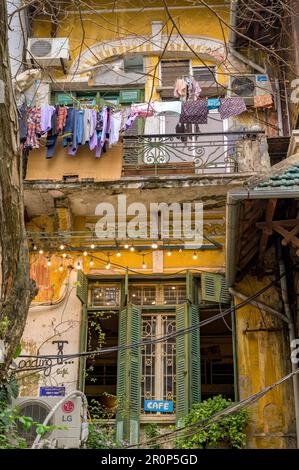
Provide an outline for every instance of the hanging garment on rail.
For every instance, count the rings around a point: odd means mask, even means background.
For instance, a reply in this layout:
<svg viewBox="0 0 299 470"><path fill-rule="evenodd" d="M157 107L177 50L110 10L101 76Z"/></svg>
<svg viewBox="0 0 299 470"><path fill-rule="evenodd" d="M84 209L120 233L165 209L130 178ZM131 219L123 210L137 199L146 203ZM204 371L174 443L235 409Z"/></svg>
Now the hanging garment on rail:
<svg viewBox="0 0 299 470"><path fill-rule="evenodd" d="M271 94L266 94L264 95L254 96L254 107L259 108L269 109L273 107L274 103L273 98Z"/></svg>
<svg viewBox="0 0 299 470"><path fill-rule="evenodd" d="M111 146L115 144L119 141L119 137L121 125L122 116L121 111L117 113L111 114L110 130L109 137L109 145Z"/></svg>
<svg viewBox="0 0 299 470"><path fill-rule="evenodd" d="M40 122L41 129L41 133L44 134L51 130L52 122L52 114L56 112L56 108L54 106L48 105L42 105L41 108L41 124Z"/></svg>
<svg viewBox="0 0 299 470"><path fill-rule="evenodd" d="M246 111L247 109L244 99L240 97L235 97L237 98L228 98L220 99L220 103L221 103L219 108L220 118L223 119L223 120L233 116L238 115Z"/></svg>
<svg viewBox="0 0 299 470"><path fill-rule="evenodd" d="M41 108L39 107L35 107L30 109L29 108L28 117L28 122L27 120L28 128L28 132L25 144L25 148L28 148L29 150L33 149L37 149L40 147L41 125L40 127L41 119Z"/></svg>
<svg viewBox="0 0 299 470"><path fill-rule="evenodd" d="M181 116L180 117L180 122L187 124L206 124L208 116L208 103L207 99L200 99L196 101L187 101L183 103Z"/></svg>

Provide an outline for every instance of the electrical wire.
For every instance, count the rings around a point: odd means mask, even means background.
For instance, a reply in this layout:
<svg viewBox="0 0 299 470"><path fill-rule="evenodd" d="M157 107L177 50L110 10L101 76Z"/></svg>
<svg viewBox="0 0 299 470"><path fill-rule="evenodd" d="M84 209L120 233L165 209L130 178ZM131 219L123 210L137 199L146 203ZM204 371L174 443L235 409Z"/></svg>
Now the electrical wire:
<svg viewBox="0 0 299 470"><path fill-rule="evenodd" d="M134 349L150 344L155 344L190 333L217 320L222 318L246 305L273 286L277 281L286 275L286 271L276 279L263 288L240 303L223 311L209 318L189 327L176 331L167 335L158 337L154 339L141 341L129 344L106 348L102 348L97 350L86 352L63 355L22 355L18 356L21 358L41 358L54 359L58 357L61 359L65 359L83 357L92 357L96 355L103 355L112 352ZM298 264L293 267L296 267L299 263Z"/></svg>

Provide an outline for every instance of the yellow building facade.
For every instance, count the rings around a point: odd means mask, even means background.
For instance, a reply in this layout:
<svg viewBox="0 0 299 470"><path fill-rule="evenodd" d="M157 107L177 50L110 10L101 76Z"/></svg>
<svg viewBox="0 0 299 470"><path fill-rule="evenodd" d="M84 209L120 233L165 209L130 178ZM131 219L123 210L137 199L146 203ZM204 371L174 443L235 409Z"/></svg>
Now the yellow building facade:
<svg viewBox="0 0 299 470"><path fill-rule="evenodd" d="M68 355L110 347L116 349L95 359L79 356L58 364L54 360L49 374L40 371L31 377L20 378L22 397L38 397L42 386L64 386L67 392L77 389L84 391L89 399L98 401L116 425L118 435L134 444L142 442L144 425L154 422L163 430L180 423L194 402L220 394L235 401L245 398L271 384L287 371L288 366L278 352L286 340L281 331L251 335L244 333L244 323L258 322L258 309L248 305L234 312L233 305L238 299L230 298L224 284L226 229L226 197L228 190L241 188L247 180L269 165L269 157L260 151L267 125L256 118L267 111L253 111L249 106L246 113L224 121L215 129L212 114L207 126L200 130L205 136L198 144L198 132L192 129L192 153L178 147L172 118L145 119L129 140L124 137L99 158L85 146L80 147L75 156L69 156L62 146L60 136L53 158L47 158L43 139L39 148L29 152L25 184L25 199L28 234L31 242L31 274L39 286L39 292L30 309L22 344L22 354L41 356L60 354L56 341L63 341L63 353ZM203 97L214 98L229 96L229 77L233 74L251 72L248 67L226 54L230 19L230 1L208 2L212 7L188 2L168 2L169 11L161 1L141 2L117 2L117 8L99 5L88 8L88 1L79 13L70 2L55 19L57 27L44 16L37 17L32 26L32 38L68 38L70 58L65 69L45 67L41 82L35 83L35 98L39 103L84 106L84 97L100 108L106 104L122 109L139 102L173 101L173 86L168 81L181 76L180 67L187 67L191 76L199 75ZM291 388L287 383L251 407L247 446L253 448L292 447L294 439ZM161 219L150 220L150 204L190 204L194 223L195 202L203 205L203 240L201 246L192 248L173 232L174 218L170 223L170 235L153 237L151 230L153 222L161 228ZM114 236L102 239L97 236L96 226L103 213L96 212L99 203L108 203L115 208L117 229L121 223L130 223L142 204L148 212L142 219L144 237ZM165 146L164 134L169 136L175 158L161 165L132 158L134 147L143 144L146 135L152 135L150 143ZM229 143L234 130L242 136L242 147L238 147L239 168L227 164L227 153L219 165L213 163L213 153ZM231 308L225 318L209 322L190 336L197 345L192 353L188 335L173 336L176 330L188 328ZM171 339L128 353L117 346L168 335ZM173 402L174 413L152 412L145 409L145 400ZM194 167L195 147L208 146L208 159ZM119 211L119 196L125 196L129 212ZM248 294L258 287L253 280ZM141 78L134 75L142 67ZM130 68L130 59L138 61ZM128 380L134 373L136 381ZM290 405L285 413L286 399ZM255 132L258 123L260 135Z"/></svg>

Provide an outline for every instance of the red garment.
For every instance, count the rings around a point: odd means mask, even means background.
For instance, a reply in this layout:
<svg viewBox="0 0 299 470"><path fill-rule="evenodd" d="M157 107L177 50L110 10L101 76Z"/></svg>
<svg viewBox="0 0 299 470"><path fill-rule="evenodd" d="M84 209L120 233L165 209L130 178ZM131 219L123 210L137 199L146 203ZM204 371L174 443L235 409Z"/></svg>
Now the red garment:
<svg viewBox="0 0 299 470"><path fill-rule="evenodd" d="M26 148L35 149L39 148L39 140L41 133L41 108L39 107L34 107L29 110L27 124L28 122L28 133L25 145Z"/></svg>
<svg viewBox="0 0 299 470"><path fill-rule="evenodd" d="M64 128L66 124L67 114L68 111L66 107L62 106L59 106L58 110L57 123L57 133L61 133Z"/></svg>

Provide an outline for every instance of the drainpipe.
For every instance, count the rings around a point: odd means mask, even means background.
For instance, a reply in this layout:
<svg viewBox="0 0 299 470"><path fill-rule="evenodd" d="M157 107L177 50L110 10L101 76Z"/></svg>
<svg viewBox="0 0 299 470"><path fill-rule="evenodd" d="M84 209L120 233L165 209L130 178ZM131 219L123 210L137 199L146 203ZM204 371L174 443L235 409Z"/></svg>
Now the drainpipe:
<svg viewBox="0 0 299 470"><path fill-rule="evenodd" d="M237 26L237 12L239 0L231 0L230 17L230 25L231 27L229 35L229 50L232 55L261 74L266 74L266 70L240 53L235 50L235 46L237 35L235 31Z"/></svg>
<svg viewBox="0 0 299 470"><path fill-rule="evenodd" d="M277 252L280 257L279 262L279 270L281 278L280 280L281 286L281 290L282 298L286 315L288 319L289 332L290 350L291 352L291 346L292 342L296 339L295 327L289 303L288 295L287 282L287 277L282 275L286 272L286 267L281 255L281 248L278 240L277 245ZM293 383L295 414L296 431L297 439L297 449L299 449L299 387L298 376L297 374L292 377ZM297 371L298 365L292 362L292 372Z"/></svg>

